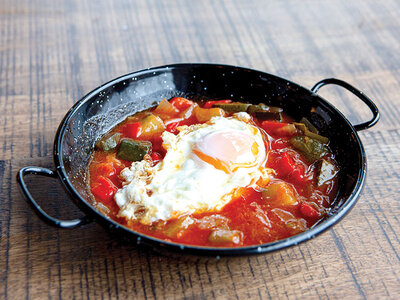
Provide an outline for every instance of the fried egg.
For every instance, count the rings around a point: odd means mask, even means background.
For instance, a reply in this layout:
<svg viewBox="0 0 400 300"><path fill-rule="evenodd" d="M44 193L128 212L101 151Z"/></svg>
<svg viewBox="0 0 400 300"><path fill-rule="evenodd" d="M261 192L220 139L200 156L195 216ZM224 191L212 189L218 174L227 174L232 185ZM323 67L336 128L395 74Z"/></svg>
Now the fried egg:
<svg viewBox="0 0 400 300"><path fill-rule="evenodd" d="M268 178L268 169L264 168L267 154L263 135L257 127L252 124L250 116L246 113L240 113L230 117L213 117L208 123L177 127L180 133L176 135L166 131L162 134L163 146L166 150L166 155L161 162L153 167L150 159L132 163L131 167L124 169L119 176L124 180L123 186L115 195L116 202L120 209L118 215L129 220L137 220L146 225L159 220L167 220L185 214L220 210L236 196L240 188L256 185L257 181Z"/></svg>

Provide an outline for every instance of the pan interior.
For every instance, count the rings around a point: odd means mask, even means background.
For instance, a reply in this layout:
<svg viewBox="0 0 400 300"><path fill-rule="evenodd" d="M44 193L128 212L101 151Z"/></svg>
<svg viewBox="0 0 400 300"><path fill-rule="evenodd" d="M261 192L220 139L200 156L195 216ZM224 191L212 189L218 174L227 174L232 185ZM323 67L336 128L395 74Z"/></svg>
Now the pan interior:
<svg viewBox="0 0 400 300"><path fill-rule="evenodd" d="M307 118L318 128L322 135L329 137L330 141L330 146L340 167L339 188L338 195L331 209L330 215L334 215L348 200L359 182L364 163L363 150L356 134L346 119L333 107L321 98L305 88L281 78L261 72L230 66L185 64L151 69L130 74L117 79L93 91L78 102L66 117L56 138L56 154L60 162L63 173L83 201L90 205L92 201L86 182L86 169L91 157L95 141L118 123L134 113L154 106L164 98L168 99L175 96L181 96L196 100L205 99L229 99L257 104L263 102L269 105L282 107L286 113L298 121L303 117Z"/></svg>

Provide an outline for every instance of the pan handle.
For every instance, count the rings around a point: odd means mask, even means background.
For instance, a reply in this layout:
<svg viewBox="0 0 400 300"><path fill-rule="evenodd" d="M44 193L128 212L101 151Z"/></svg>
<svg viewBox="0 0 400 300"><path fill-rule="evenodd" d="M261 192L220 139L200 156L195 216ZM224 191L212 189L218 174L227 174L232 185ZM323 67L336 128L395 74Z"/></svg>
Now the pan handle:
<svg viewBox="0 0 400 300"><path fill-rule="evenodd" d="M37 215L45 222L50 225L61 228L66 228L70 229L92 222L87 216L72 220L60 220L50 216L45 212L42 209L38 203L34 199L30 193L26 184L24 180L25 175L31 174L35 175L39 175L53 178L57 178L56 172L46 168L28 166L20 169L17 175L17 181L21 189L22 193Z"/></svg>
<svg viewBox="0 0 400 300"><path fill-rule="evenodd" d="M317 93L320 88L326 85L331 84L335 84L340 86L346 89L352 93L364 102L368 106L371 111L373 115L372 119L366 122L360 124L354 125L355 130L360 131L369 128L373 126L378 122L380 118L380 114L378 109L372 100L361 91L360 91L348 83L344 81L338 79L332 78L327 78L329 79L324 79L315 84L311 89L312 92Z"/></svg>

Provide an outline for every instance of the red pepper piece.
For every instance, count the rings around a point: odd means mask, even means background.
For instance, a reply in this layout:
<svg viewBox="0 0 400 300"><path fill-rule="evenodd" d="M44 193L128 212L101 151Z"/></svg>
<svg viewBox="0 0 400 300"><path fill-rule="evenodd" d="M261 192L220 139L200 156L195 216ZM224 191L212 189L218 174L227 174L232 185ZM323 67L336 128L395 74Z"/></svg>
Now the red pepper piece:
<svg viewBox="0 0 400 300"><path fill-rule="evenodd" d="M231 100L217 100L213 101L207 101L203 106L203 108L212 108L214 104L221 103L230 103L233 101Z"/></svg>
<svg viewBox="0 0 400 300"><path fill-rule="evenodd" d="M98 198L101 202L107 205L112 205L112 200L114 195L118 189L109 179L102 176L99 176L93 186L91 190L94 196Z"/></svg>
<svg viewBox="0 0 400 300"><path fill-rule="evenodd" d="M286 140L280 139L278 139L274 141L271 144L271 148L274 150L278 149L282 149L286 148L290 146L290 142Z"/></svg>
<svg viewBox="0 0 400 300"><path fill-rule="evenodd" d="M159 153L155 152L154 151L151 155L151 157L153 161L155 164L159 162L162 158L162 157Z"/></svg>
<svg viewBox="0 0 400 300"><path fill-rule="evenodd" d="M278 174L279 176L284 177L288 175L294 171L295 169L295 163L294 161L287 152L283 152L281 155L280 162L279 160Z"/></svg>
<svg viewBox="0 0 400 300"><path fill-rule="evenodd" d="M304 170L299 166L297 166L290 175L290 178L298 183L304 182L306 178L305 179Z"/></svg>
<svg viewBox="0 0 400 300"><path fill-rule="evenodd" d="M261 128L268 132L268 131L272 131L282 127L288 125L288 123L283 123L275 121L271 121L267 120L261 123Z"/></svg>
<svg viewBox="0 0 400 300"><path fill-rule="evenodd" d="M277 168L276 166L277 172L279 177L286 177L290 179L293 183L301 183L305 181L306 180L304 166L300 164L295 162L293 158L286 152L282 152L280 159L279 157Z"/></svg>
<svg viewBox="0 0 400 300"><path fill-rule="evenodd" d="M130 123L126 124L123 128L123 134L127 137L132 138L136 138L140 135L142 130L140 122L136 122L134 123Z"/></svg>
<svg viewBox="0 0 400 300"><path fill-rule="evenodd" d="M304 216L308 218L316 218L320 217L320 215L319 211L309 204L304 202L300 204L300 211L302 214Z"/></svg>
<svg viewBox="0 0 400 300"><path fill-rule="evenodd" d="M152 145L152 151L155 152L161 153L162 156L164 156L166 152L162 145L163 144L163 140L161 136L156 136L151 139Z"/></svg>
<svg viewBox="0 0 400 300"><path fill-rule="evenodd" d="M174 134L177 134L178 132L177 127L181 125L179 124L182 122L172 122L167 125L166 124L166 129L169 133L170 132Z"/></svg>
<svg viewBox="0 0 400 300"><path fill-rule="evenodd" d="M169 102L176 108L180 111L184 111L185 110L194 104L193 103L193 102L185 98L179 97L173 97Z"/></svg>

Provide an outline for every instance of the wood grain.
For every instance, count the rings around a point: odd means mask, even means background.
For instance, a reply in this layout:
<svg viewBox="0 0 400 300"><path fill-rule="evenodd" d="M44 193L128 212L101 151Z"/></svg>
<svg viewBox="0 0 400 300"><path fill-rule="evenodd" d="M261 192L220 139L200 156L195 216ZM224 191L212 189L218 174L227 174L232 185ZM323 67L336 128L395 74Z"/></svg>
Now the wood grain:
<svg viewBox="0 0 400 300"><path fill-rule="evenodd" d="M400 3L394 0L382 1L365 0L245 1L185 1L91 1L87 0L53 1L0 0L0 155L0 299L124 299L128 298L149 299L304 299L398 299L400 295L400 205L398 199L400 192L400 108ZM346 80L368 94L380 108L382 115L380 124L359 134L369 157L367 182L358 203L348 216L331 230L304 244L271 254L247 257L207 258L170 256L123 244L107 235L99 225L93 224L74 230L59 230L42 223L23 200L15 184L15 176L20 167L31 165L52 167L51 155L53 138L58 125L69 108L81 97L100 84L125 73L153 66L180 62L208 62L232 64L258 69L290 79L309 88L320 79L334 77ZM79 210L70 202L57 181L35 177L29 181L32 192L51 215L67 218L80 216ZM371 117L364 104L343 90L327 86L318 93L335 104L355 125Z"/></svg>

